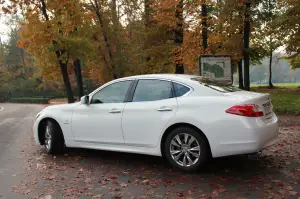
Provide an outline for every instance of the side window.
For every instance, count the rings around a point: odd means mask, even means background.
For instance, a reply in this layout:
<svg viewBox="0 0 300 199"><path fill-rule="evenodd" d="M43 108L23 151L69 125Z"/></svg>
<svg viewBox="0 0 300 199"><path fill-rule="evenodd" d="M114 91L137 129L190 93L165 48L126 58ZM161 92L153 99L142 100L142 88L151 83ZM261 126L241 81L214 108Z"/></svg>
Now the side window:
<svg viewBox="0 0 300 199"><path fill-rule="evenodd" d="M123 103L125 99L126 95L132 81L123 81L121 82L117 82L105 87L93 95L91 102L92 104L101 103Z"/></svg>
<svg viewBox="0 0 300 199"><path fill-rule="evenodd" d="M178 97L182 96L190 91L190 88L187 87L183 85L176 83L174 83L175 90L176 96L177 97Z"/></svg>
<svg viewBox="0 0 300 199"><path fill-rule="evenodd" d="M133 97L133 102L153 101L166 99L171 98L173 98L173 94L172 83L168 81L158 80L139 80Z"/></svg>

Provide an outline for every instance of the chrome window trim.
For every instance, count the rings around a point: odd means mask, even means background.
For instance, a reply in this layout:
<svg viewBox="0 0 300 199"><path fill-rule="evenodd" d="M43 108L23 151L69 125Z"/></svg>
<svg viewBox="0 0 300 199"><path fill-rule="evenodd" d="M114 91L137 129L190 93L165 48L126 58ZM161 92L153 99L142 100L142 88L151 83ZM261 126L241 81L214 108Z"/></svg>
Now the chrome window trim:
<svg viewBox="0 0 300 199"><path fill-rule="evenodd" d="M195 90L192 88L192 87L181 82L175 81L171 81L174 83L176 83L186 87L190 89L188 92L181 96L175 98L177 98L183 97L187 96Z"/></svg>
<svg viewBox="0 0 300 199"><path fill-rule="evenodd" d="M93 97L93 96L105 88L116 83L119 83L127 81L133 81L136 79L123 79L121 80L116 80L109 83L109 82L101 86L97 89L95 90L90 94L89 95L89 104L90 104Z"/></svg>
<svg viewBox="0 0 300 199"><path fill-rule="evenodd" d="M107 83L101 86L97 89L96 89L92 92L89 95L89 104L94 95L106 87L112 85L112 84L127 81L144 80L155 80L168 81L170 82L179 84L189 88L190 90L190 91L179 97L174 96L174 98L186 97L187 96L193 92L195 90L192 87L184 83L178 81L165 78L155 77L141 77L137 78L131 78L125 79L115 80L109 83Z"/></svg>
<svg viewBox="0 0 300 199"><path fill-rule="evenodd" d="M165 81L170 82L172 87L174 86L172 85L173 81L169 79L164 78L152 77L143 77L135 79L137 80L137 85L135 86L137 87L140 79L141 80L154 80ZM150 102L159 101L166 100L174 98L176 98L176 96L175 96L171 98L157 100L151 101L141 101L144 102ZM133 98L136 91L136 88L135 88L133 95ZM132 102L137 103L141 103L139 102L134 102L132 97Z"/></svg>
<svg viewBox="0 0 300 199"><path fill-rule="evenodd" d="M170 82L179 84L189 88L190 90L190 91L181 96L179 97L184 97L187 96L195 90L190 86L184 83L178 81L165 78L161 77L163 78L157 77L139 77L141 78L137 78L137 80L157 80L168 81ZM180 98L178 97L174 96L176 97L173 98Z"/></svg>

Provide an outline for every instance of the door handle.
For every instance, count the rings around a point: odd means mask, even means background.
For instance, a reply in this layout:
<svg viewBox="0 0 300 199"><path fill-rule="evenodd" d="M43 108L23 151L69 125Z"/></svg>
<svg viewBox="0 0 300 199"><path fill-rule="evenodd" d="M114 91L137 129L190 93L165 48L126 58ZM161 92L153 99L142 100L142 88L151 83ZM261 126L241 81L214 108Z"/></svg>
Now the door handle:
<svg viewBox="0 0 300 199"><path fill-rule="evenodd" d="M156 110L162 112L168 111L172 111L172 108L163 106L164 107L160 107L160 108Z"/></svg>
<svg viewBox="0 0 300 199"><path fill-rule="evenodd" d="M111 113L121 113L121 110L117 109L113 108L115 109L112 109L108 112Z"/></svg>

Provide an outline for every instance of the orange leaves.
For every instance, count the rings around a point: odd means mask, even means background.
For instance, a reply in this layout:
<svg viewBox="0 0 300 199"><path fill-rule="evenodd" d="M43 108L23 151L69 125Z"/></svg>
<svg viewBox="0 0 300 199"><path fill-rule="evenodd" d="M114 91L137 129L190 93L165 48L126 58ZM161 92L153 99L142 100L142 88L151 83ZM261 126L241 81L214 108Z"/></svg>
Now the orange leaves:
<svg viewBox="0 0 300 199"><path fill-rule="evenodd" d="M22 41L18 40L17 42L17 46L20 48L24 48L24 43Z"/></svg>
<svg viewBox="0 0 300 199"><path fill-rule="evenodd" d="M57 67L49 67L45 68L41 68L40 70L42 71L41 74L45 80L54 81L61 80L60 69Z"/></svg>
<svg viewBox="0 0 300 199"><path fill-rule="evenodd" d="M240 3L246 4L252 2L249 0L240 0Z"/></svg>
<svg viewBox="0 0 300 199"><path fill-rule="evenodd" d="M4 14L11 14L11 12L8 8L4 7L2 7L2 12L3 10Z"/></svg>
<svg viewBox="0 0 300 199"><path fill-rule="evenodd" d="M57 60L55 54L56 49L63 49L67 52L62 59L66 60L78 57L85 59L84 75L92 79L97 83L108 80L112 77L111 64L115 62L116 68L124 74L129 75L140 73L172 71L168 68L174 68L174 64L184 64L188 71L193 71L197 69L197 59L200 54L213 52L220 53L229 53L239 58L241 49L240 39L237 35L239 30L238 24L243 24L236 5L239 0L223 1L217 5L215 0L204 0L184 1L184 6L178 6L182 0L152 0L146 1L147 5L140 5L136 8L130 4L124 13L125 6L120 4L120 16L125 15L119 19L120 24L111 22L113 10L108 6L109 0L98 1L103 17L103 28L98 25L96 13L82 3L88 4L88 1L74 0L59 0L45 1L47 5L46 10L49 16L48 22L42 17L40 0L13 0L9 2L17 2L18 6L25 10L24 23L20 29L21 40L16 44L21 48L25 48L34 54L37 64L47 78L55 77L54 72L49 72L47 68L57 68ZM209 47L204 51L202 43L201 5L205 3L214 9L207 19L209 26ZM179 45L182 38L178 39L177 46L170 41L174 40L174 32L181 28L178 23L183 24L183 44ZM151 24L146 27L142 17L146 13L144 9L148 6L151 10L150 14ZM112 61L110 61L102 31L106 31L108 42L112 51ZM118 24L117 29L110 24ZM181 32L176 36L181 37Z"/></svg>
<svg viewBox="0 0 300 199"><path fill-rule="evenodd" d="M17 12L17 5L18 5L16 0L12 0L6 1L8 2L2 1L0 0L0 6L2 3L2 8L0 7L2 12L5 14L16 14ZM1 15L1 11L0 13Z"/></svg>
<svg viewBox="0 0 300 199"><path fill-rule="evenodd" d="M177 47L173 49L174 59L175 64L182 64L183 62L182 50L181 47Z"/></svg>
<svg viewBox="0 0 300 199"><path fill-rule="evenodd" d="M234 55L230 58L232 58L232 61L238 61L243 59L243 56L241 55Z"/></svg>
<svg viewBox="0 0 300 199"><path fill-rule="evenodd" d="M96 20L97 18L95 17L97 17L95 12L90 12L90 11L86 14L88 18L89 17L91 19L92 19Z"/></svg>

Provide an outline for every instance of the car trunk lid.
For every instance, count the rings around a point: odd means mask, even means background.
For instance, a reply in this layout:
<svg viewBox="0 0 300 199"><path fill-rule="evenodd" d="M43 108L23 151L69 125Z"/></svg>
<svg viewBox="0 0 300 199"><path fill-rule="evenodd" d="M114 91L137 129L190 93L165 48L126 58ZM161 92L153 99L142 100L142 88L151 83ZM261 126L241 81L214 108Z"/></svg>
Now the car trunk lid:
<svg viewBox="0 0 300 199"><path fill-rule="evenodd" d="M238 92L224 93L224 95L235 98L238 104L254 104L258 105L261 110L263 111L264 115L262 118L264 122L268 123L268 122L272 121L274 115L273 108L270 97L270 94L266 93L260 93L245 91L236 91Z"/></svg>

